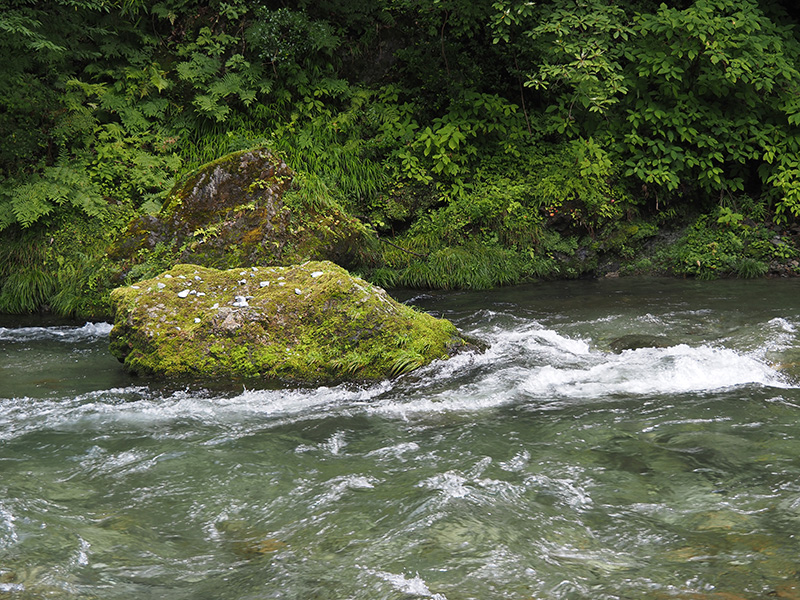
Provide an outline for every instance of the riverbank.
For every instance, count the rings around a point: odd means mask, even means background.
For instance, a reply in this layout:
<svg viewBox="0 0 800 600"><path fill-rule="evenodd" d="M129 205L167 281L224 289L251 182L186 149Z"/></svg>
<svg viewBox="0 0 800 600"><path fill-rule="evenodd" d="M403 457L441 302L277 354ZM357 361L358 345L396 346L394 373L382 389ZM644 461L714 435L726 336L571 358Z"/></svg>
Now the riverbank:
<svg viewBox="0 0 800 600"><path fill-rule="evenodd" d="M361 248L349 254L345 265L354 273L384 288L447 289L486 289L534 281L583 278L649 276L707 279L725 278L794 277L800 274L800 226L779 227L746 219L724 219L730 214L717 206L713 211L658 226L658 216L648 221L640 218L601 229L592 237L553 218L541 230L538 248L483 244L469 238L459 245L445 245L426 254L419 253L419 239L408 234L363 241ZM41 314L80 319L110 319L109 292L117 286L133 284L171 268L176 255L162 245L139 257L140 262L131 269L112 259L107 251L118 234L83 223L67 222L58 227L3 232L5 265L0 282L0 314Z"/></svg>
<svg viewBox="0 0 800 600"><path fill-rule="evenodd" d="M379 285L437 289L486 289L528 281L616 275L657 274L696 278L794 276L800 256L796 226L800 215L800 120L796 106L800 84L800 42L795 15L775 2L688 2L682 9L640 0L612 3L375 1L343 10L335 3L286 2L282 8L235 0L210 7L202 1L115 4L58 0L49 7L24 3L0 18L7 58L0 66L0 81L31 83L0 88L0 133L7 142L0 150L0 312L19 313L47 310L59 315L107 315L109 290L163 273L179 261L217 268L284 265L325 258ZM187 218L176 216L176 207L190 191L187 175L231 156L266 150L275 160L269 182L258 174L224 210L214 210L218 180L211 173L199 187L210 204ZM263 202L266 191L284 196L278 204ZM141 243L118 245L125 231ZM234 222L238 238L226 237L227 223ZM590 47L598 52L575 61Z"/></svg>

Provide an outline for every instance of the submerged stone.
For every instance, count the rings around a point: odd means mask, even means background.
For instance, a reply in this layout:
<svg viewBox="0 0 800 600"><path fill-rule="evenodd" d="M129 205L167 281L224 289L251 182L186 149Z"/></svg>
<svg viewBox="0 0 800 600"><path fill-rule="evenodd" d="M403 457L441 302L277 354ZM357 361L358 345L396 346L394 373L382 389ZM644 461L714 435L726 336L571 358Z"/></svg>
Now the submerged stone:
<svg viewBox="0 0 800 600"><path fill-rule="evenodd" d="M115 320L110 336L112 353L134 374L200 379L243 379L282 380L311 383L351 380L378 380L402 374L463 349L476 349L475 345L462 337L453 324L394 301L384 290L359 279L331 262L321 261L290 267L262 267L243 276L241 268L223 271L184 263L154 278L112 291ZM189 281L189 294L183 294Z"/></svg>

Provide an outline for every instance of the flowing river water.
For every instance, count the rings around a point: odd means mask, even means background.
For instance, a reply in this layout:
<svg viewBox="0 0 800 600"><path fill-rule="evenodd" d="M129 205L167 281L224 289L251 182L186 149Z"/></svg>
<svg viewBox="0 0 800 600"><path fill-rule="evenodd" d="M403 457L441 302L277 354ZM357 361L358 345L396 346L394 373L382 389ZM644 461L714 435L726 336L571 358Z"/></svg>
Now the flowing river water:
<svg viewBox="0 0 800 600"><path fill-rule="evenodd" d="M694 282L652 279L551 282L479 293L406 294L402 299L453 322L491 345L485 353L461 355L390 382L305 389L177 389L126 376L107 350L109 325L0 321L0 599L204 600L311 599L397 600L708 599L800 599L800 280ZM661 345L610 352L617 339L637 335Z"/></svg>

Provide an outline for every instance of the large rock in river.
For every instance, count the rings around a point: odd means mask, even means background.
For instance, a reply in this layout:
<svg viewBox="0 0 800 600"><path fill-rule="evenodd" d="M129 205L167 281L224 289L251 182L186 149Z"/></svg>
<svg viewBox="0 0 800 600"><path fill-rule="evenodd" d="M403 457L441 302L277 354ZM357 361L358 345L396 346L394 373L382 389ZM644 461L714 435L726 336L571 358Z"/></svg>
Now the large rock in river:
<svg viewBox="0 0 800 600"><path fill-rule="evenodd" d="M264 147L226 155L185 175L170 192L158 215L145 215L135 218L109 249L109 256L121 271L120 276L150 272L150 264L167 265L190 263L222 269L256 265L288 265L310 260L330 260L346 266L363 262L376 238L361 222L334 205L316 206L302 194L296 195L293 208L284 202L285 193L292 187L293 173L279 156Z"/></svg>
<svg viewBox="0 0 800 600"><path fill-rule="evenodd" d="M292 173L284 161L273 153L261 148L226 155L186 175L170 192L159 214L141 216L133 220L109 251L110 258L124 265L134 264L149 253L157 251L181 262L189 262L218 267L226 267L255 262L273 262L280 257L287 240L290 215L281 198L292 182Z"/></svg>
<svg viewBox="0 0 800 600"><path fill-rule="evenodd" d="M277 379L311 383L347 380L373 380L399 375L473 345L461 337L453 324L394 301L385 291L357 278L330 262L322 261L291 267L251 267L223 271L184 263L154 278L112 291L115 318L111 336L111 351L132 373L201 379Z"/></svg>

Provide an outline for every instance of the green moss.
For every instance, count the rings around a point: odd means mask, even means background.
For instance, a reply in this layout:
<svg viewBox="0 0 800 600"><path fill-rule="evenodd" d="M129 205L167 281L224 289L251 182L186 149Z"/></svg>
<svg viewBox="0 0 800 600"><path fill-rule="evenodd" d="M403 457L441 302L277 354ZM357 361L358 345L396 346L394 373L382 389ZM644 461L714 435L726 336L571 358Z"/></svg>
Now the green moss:
<svg viewBox="0 0 800 600"><path fill-rule="evenodd" d="M111 337L111 350L133 373L211 379L276 379L308 382L381 379L405 373L469 345L449 321L438 319L392 300L385 291L353 276L331 262L312 262L293 267L258 267L221 271L193 265L179 265L158 277L116 290L111 295L117 313ZM247 298L247 307L236 301L237 296Z"/></svg>

